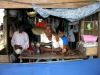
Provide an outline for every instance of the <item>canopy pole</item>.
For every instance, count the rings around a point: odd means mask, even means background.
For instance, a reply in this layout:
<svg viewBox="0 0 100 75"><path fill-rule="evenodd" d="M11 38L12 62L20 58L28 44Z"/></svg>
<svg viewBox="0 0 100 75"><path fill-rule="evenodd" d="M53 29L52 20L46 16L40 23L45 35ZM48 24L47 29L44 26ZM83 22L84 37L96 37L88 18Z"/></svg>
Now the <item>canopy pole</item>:
<svg viewBox="0 0 100 75"><path fill-rule="evenodd" d="M98 57L100 57L100 11L98 14L98 24L99 22L98 29Z"/></svg>

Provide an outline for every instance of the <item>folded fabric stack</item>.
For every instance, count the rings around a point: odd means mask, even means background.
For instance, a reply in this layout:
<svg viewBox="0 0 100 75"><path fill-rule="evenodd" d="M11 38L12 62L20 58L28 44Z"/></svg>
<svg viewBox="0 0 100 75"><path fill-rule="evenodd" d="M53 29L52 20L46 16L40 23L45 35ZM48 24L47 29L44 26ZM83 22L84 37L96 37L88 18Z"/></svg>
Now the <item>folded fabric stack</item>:
<svg viewBox="0 0 100 75"><path fill-rule="evenodd" d="M97 40L97 36L89 35L82 35L82 43L81 43L83 47L83 51L85 48L86 52L85 50L86 54L86 55L91 56L97 55L97 49L98 45Z"/></svg>

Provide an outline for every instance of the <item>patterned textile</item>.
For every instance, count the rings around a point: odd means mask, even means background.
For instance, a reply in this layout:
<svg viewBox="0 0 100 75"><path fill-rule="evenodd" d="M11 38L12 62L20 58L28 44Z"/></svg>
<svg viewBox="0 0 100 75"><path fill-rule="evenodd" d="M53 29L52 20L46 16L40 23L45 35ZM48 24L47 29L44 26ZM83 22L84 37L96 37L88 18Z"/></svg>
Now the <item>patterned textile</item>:
<svg viewBox="0 0 100 75"><path fill-rule="evenodd" d="M46 18L51 15L54 16L55 16L59 17L64 18L72 22L79 20L90 15L100 11L100 2L96 3L86 6L79 8L69 8L57 9L59 8L55 9L56 8L49 9L41 8L43 7L33 4L33 9L37 12L43 17Z"/></svg>

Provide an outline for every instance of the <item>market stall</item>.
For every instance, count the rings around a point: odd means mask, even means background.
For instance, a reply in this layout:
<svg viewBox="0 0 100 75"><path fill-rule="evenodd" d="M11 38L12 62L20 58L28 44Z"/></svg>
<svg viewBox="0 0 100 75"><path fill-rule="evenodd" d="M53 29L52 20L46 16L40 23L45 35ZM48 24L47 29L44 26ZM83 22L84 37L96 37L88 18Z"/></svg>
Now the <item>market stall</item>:
<svg viewBox="0 0 100 75"><path fill-rule="evenodd" d="M98 56L98 52L99 40L99 34L98 36L99 28L98 30L99 24L99 16L98 18L100 7L100 3L98 1L82 0L83 1L79 0L75 1L71 0L70 2L68 1L59 1L57 4L56 1L57 0L53 1L48 1L44 4L40 1L40 2L35 1L29 2L31 1L27 1L21 0L23 1L15 0L5 0L0 2L2 3L0 7L2 8L4 5L4 8L9 8L8 9L6 9L6 13L5 18L7 21L7 41L8 39L7 48L7 54L11 55L12 51L13 50L11 46L10 41L14 32L17 28L18 22L21 21L24 23L25 31L29 34L30 42L33 42L35 44L40 41L39 38L39 36L43 30L41 27L45 26L46 22L47 22L52 25L53 30L55 31L57 27L64 27L65 33L67 37L69 29L73 24L73 27L77 25L78 32L77 33L77 42L75 42L75 46L77 46L76 48L82 51L84 51L84 48L81 47L81 48L76 45L78 42L83 41L85 41L81 39L82 34L83 35L93 35L97 36L97 37L95 41L96 43L94 47L92 48L93 49L92 52L95 54L92 54L92 56ZM58 9L58 7L59 5L59 8L62 8L64 4L63 3L67 4L66 5L64 9ZM75 4L76 2L76 6L71 7L70 4ZM16 9L16 7L19 8L25 8L23 9ZM90 50L89 48L90 51L89 51L91 57L91 52L91 48ZM88 56L86 53L89 53L87 52L84 53ZM13 5L12 7L8 7L12 5ZM26 5L26 7L22 7L25 5ZM17 5L17 4L20 6L14 6ZM52 3L52 7L50 7L51 5ZM47 5L45 5L46 3L47 3ZM93 18L96 17L96 19ZM54 8L56 8L57 6L57 9ZM14 9L9 9L12 8ZM48 3L50 3L49 5ZM29 49L31 49L30 47ZM88 51L88 47L87 49ZM92 8L94 9L91 9ZM89 20L86 20L87 19ZM37 28L38 27L40 28ZM86 29L87 28L89 29Z"/></svg>

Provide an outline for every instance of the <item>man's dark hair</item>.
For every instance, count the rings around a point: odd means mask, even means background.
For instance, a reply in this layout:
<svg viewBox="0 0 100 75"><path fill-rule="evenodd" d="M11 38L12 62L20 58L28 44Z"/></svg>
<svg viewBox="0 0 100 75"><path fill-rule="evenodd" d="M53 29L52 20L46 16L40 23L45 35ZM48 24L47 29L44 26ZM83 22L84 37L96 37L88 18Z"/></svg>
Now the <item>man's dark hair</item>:
<svg viewBox="0 0 100 75"><path fill-rule="evenodd" d="M24 29L24 25L23 22L19 22L18 24L18 28L20 28Z"/></svg>
<svg viewBox="0 0 100 75"><path fill-rule="evenodd" d="M71 24L70 29L73 29L73 25L72 26Z"/></svg>
<svg viewBox="0 0 100 75"><path fill-rule="evenodd" d="M64 32L64 28L58 28L60 29L56 30L57 35L59 32Z"/></svg>

